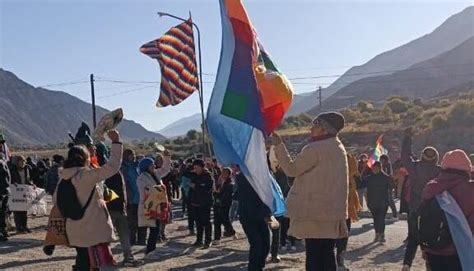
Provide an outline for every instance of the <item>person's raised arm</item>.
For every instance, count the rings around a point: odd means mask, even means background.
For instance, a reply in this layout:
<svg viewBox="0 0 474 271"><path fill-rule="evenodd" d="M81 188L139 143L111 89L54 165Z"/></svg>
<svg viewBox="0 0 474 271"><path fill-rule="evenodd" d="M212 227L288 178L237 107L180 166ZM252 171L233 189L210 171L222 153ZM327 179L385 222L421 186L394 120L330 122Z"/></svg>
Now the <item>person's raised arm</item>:
<svg viewBox="0 0 474 271"><path fill-rule="evenodd" d="M404 168L405 167L406 168L409 173L409 174L413 174L415 166L414 163L415 163L412 158L412 139L413 131L411 127L405 130L404 135L401 152L401 160Z"/></svg>
<svg viewBox="0 0 474 271"><path fill-rule="evenodd" d="M91 182L95 185L97 183L101 181L109 178L116 174L119 170L121 165L123 148L121 141L120 143L120 138L119 134L116 130L112 130L108 132L109 139L111 139L112 143L110 158L107 163L102 166L103 167L95 168L90 170L85 173L85 181Z"/></svg>
<svg viewBox="0 0 474 271"><path fill-rule="evenodd" d="M171 170L171 166L172 162L171 161L171 157L168 151L166 149L165 152L163 154L163 163L161 168L156 169L155 173L157 176L157 177L161 178L167 175Z"/></svg>
<svg viewBox="0 0 474 271"><path fill-rule="evenodd" d="M274 134L272 137L273 144L275 145L275 151L279 164L287 176L292 177L296 177L306 173L317 166L319 162L319 158L318 154L307 147L304 147L294 160L291 158L286 147L281 140L278 135Z"/></svg>

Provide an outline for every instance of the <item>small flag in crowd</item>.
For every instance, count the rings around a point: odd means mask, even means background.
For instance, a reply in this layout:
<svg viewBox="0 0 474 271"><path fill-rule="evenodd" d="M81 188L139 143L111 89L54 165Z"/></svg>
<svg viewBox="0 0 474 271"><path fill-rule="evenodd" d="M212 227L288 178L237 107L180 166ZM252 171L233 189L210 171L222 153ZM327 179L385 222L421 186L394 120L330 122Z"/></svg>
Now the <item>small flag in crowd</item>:
<svg viewBox="0 0 474 271"><path fill-rule="evenodd" d="M179 104L199 88L196 59L192 20L190 19L185 22L173 27L161 37L145 44L140 49L141 52L158 61L161 69L161 77L160 96L156 107L165 107L169 105L173 106Z"/></svg>
<svg viewBox="0 0 474 271"><path fill-rule="evenodd" d="M382 144L383 142L383 134L377 138L377 139L373 154L369 157L368 163L369 167L373 167L371 166L377 161L379 161L381 156L388 153L387 149L384 148Z"/></svg>
<svg viewBox="0 0 474 271"><path fill-rule="evenodd" d="M278 70L257 38L255 31L240 0L220 0L222 27L222 41L221 56L216 80L208 110L207 124L217 158L222 165L237 164L263 202L271 209L276 216L283 215L286 209L281 193L274 179L270 174L267 162L265 144L265 137L271 134L278 126L291 104L293 95L291 85L285 76Z"/></svg>

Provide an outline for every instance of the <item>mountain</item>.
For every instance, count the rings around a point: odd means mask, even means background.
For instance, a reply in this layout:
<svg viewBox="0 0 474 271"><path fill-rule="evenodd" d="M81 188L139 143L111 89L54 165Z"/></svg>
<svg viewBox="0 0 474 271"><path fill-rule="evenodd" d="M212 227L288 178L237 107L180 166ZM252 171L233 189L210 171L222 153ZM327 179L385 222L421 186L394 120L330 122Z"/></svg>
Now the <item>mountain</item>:
<svg viewBox="0 0 474 271"><path fill-rule="evenodd" d="M315 90L314 92L309 92L305 93L297 94L294 95L292 104L289 110L286 115L286 117L298 115L303 113L306 112L319 103L318 98L318 94Z"/></svg>
<svg viewBox="0 0 474 271"><path fill-rule="evenodd" d="M187 117L183 118L167 126L159 131L158 132L169 138L185 135L189 130L195 130L200 131L202 122L201 115L200 113Z"/></svg>
<svg viewBox="0 0 474 271"><path fill-rule="evenodd" d="M350 69L340 77L324 91L324 98L329 97L345 86L355 81L369 77L390 74L397 70L403 70L415 64L432 58L444 52L451 50L474 35L474 6L471 6L452 16L432 32L397 48L380 54L361 66L355 66Z"/></svg>
<svg viewBox="0 0 474 271"><path fill-rule="evenodd" d="M351 105L354 100L368 100L376 102L380 102L393 95L397 95L406 96L412 98L428 98L433 97L444 91L473 81L474 73L474 36L467 40L453 49L428 60L416 64L405 70L388 75L376 76L359 80L341 89L335 94L324 101L323 106L324 110L331 109L339 109ZM315 114L319 108L313 108L310 113Z"/></svg>
<svg viewBox="0 0 474 271"><path fill-rule="evenodd" d="M83 120L90 123L92 118L91 105L75 97L64 92L50 90L42 88L36 88L21 80L11 72L0 69L0 130L5 133L11 145L33 145L54 144L68 141L67 132L71 131L74 135ZM148 131L139 124L129 120L124 119L120 125L119 130L125 140L142 139L147 138L160 140L165 138L162 135ZM101 117L109 111L101 107L97 107L97 118L99 122Z"/></svg>

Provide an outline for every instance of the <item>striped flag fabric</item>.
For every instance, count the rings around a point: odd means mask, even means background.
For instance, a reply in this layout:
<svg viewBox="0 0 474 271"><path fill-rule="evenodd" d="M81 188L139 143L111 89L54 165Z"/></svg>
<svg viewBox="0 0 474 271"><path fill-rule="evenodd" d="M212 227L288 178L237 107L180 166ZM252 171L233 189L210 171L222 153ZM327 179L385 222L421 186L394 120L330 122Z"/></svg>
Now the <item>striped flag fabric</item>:
<svg viewBox="0 0 474 271"><path fill-rule="evenodd" d="M371 168L376 161L379 161L381 156L385 154L388 154L388 150L383 146L383 134L382 134L377 138L373 153L369 158L368 162L367 162L369 167Z"/></svg>
<svg viewBox="0 0 474 271"><path fill-rule="evenodd" d="M286 207L280 189L268 168L265 144L265 138L277 128L291 104L293 96L292 86L285 76L280 72L258 40L256 33L240 0L220 0L222 31L222 42L221 55L216 80L207 113L207 127L214 146L214 151L219 162L224 165L237 164L263 202L271 209L275 216L285 215Z"/></svg>
<svg viewBox="0 0 474 271"><path fill-rule="evenodd" d="M199 89L194 40L192 18L172 28L161 37L145 44L140 48L140 52L158 61L160 66L161 76L160 95L156 105L158 107L174 106L180 103L188 97L195 91Z"/></svg>

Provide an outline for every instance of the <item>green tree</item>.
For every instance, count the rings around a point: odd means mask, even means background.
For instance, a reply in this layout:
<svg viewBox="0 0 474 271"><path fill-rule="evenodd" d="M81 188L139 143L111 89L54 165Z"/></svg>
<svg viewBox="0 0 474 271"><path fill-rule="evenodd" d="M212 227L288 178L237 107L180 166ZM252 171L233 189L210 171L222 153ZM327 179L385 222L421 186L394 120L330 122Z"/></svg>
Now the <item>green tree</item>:
<svg viewBox="0 0 474 271"><path fill-rule="evenodd" d="M408 103L398 98L394 98L386 101L385 105L389 107L394 114L400 114L406 112L408 109L409 108Z"/></svg>
<svg viewBox="0 0 474 271"><path fill-rule="evenodd" d="M372 103L365 101L360 101L357 105L357 107L358 111L362 113L367 112L371 113L374 109L374 107Z"/></svg>
<svg viewBox="0 0 474 271"><path fill-rule="evenodd" d="M193 129L194 130L189 130L186 135L186 138L189 140L194 140L198 139L198 133L197 131Z"/></svg>

